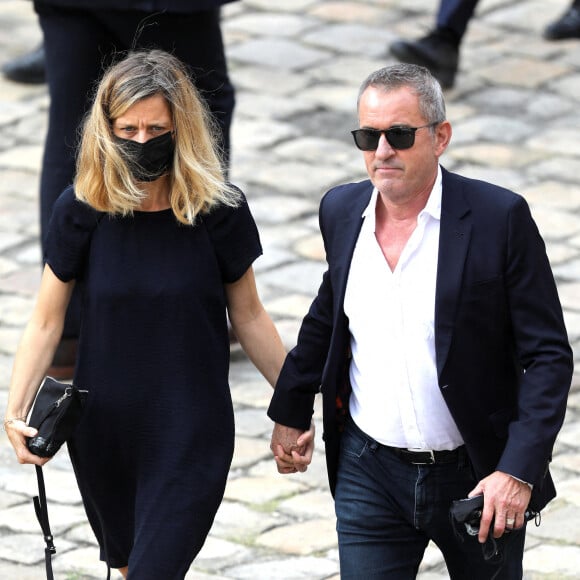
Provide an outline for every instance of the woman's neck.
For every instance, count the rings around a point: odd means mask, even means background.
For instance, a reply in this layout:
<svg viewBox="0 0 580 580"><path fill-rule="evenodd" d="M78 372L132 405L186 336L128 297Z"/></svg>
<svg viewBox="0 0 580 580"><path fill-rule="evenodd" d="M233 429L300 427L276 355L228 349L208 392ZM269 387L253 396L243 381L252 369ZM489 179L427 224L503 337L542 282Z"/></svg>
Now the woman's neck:
<svg viewBox="0 0 580 580"><path fill-rule="evenodd" d="M142 201L139 208L140 211L159 211L171 208L169 192L169 177L165 175L152 182L144 183L143 188L147 195Z"/></svg>

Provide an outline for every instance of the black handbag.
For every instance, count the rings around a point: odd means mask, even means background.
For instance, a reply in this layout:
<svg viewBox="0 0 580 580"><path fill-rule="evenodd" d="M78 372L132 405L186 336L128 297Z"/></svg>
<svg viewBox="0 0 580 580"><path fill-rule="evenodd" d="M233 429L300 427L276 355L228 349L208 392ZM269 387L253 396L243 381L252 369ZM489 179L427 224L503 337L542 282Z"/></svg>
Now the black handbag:
<svg viewBox="0 0 580 580"><path fill-rule="evenodd" d="M37 435L27 440L28 449L34 454L43 457L52 457L71 436L79 421L88 392L68 383L63 383L47 376L43 381L37 393L29 419L28 424L38 430ZM35 466L39 491L39 495L32 498L36 514L43 533L46 545L45 550L45 560L47 579L53 580L51 556L56 552L49 522L43 473L41 466Z"/></svg>
<svg viewBox="0 0 580 580"><path fill-rule="evenodd" d="M34 454L41 457L53 457L60 448L72 435L80 418L88 391L80 389L73 385L60 382L48 376L42 382L33 405L28 424L38 430L37 435L28 439L27 444L29 450Z"/></svg>

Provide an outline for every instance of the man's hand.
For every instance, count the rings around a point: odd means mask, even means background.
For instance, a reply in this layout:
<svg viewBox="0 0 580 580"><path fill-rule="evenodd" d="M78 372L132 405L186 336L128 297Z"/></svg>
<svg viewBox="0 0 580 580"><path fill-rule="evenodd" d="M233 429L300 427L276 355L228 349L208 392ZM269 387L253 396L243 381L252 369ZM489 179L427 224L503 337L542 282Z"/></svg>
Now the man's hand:
<svg viewBox="0 0 580 580"><path fill-rule="evenodd" d="M279 473L286 474L306 471L308 466L311 462L314 448L314 443L315 427L313 421L308 431L304 431L286 426L276 423L273 430L270 448L274 456Z"/></svg>
<svg viewBox="0 0 580 580"><path fill-rule="evenodd" d="M523 527L525 519L524 515L529 503L532 491L528 485L503 472L496 471L479 482L477 486L469 493L468 497L484 494L484 505L478 537L479 543L484 543L488 536L492 519L494 519L493 537L498 538L506 531Z"/></svg>

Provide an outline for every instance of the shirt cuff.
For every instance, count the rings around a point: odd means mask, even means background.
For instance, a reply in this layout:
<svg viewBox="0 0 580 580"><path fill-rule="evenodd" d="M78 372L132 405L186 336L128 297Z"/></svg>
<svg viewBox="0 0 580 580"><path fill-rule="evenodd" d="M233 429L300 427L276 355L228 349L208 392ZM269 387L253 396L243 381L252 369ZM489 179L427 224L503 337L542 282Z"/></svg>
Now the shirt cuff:
<svg viewBox="0 0 580 580"><path fill-rule="evenodd" d="M511 477L516 480L529 486L530 490L533 490L534 485L521 479L510 474L507 474Z"/></svg>

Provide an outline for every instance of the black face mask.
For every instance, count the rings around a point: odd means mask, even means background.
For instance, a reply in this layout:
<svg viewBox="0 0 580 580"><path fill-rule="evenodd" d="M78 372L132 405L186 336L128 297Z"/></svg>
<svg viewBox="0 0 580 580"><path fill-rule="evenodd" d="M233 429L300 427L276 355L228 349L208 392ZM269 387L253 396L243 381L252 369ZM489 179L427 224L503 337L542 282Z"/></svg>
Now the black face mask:
<svg viewBox="0 0 580 580"><path fill-rule="evenodd" d="M115 141L119 147L120 151L136 181L143 182L150 182L157 179L167 172L171 165L173 158L175 147L171 131L142 143L132 140L115 137Z"/></svg>

